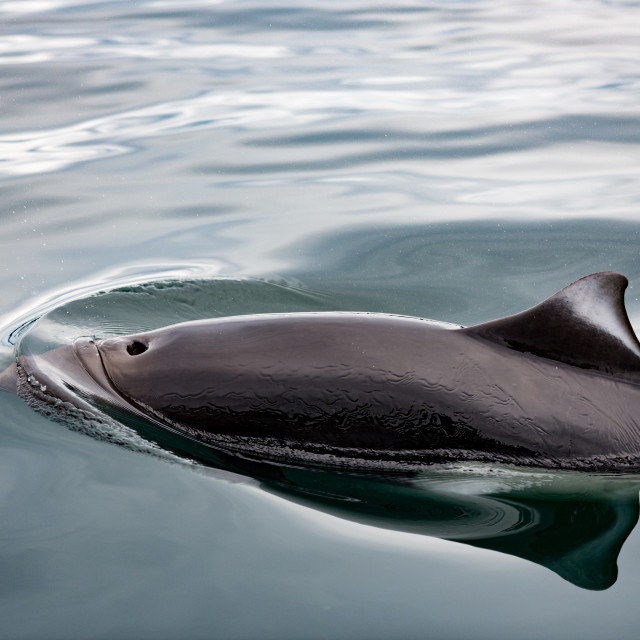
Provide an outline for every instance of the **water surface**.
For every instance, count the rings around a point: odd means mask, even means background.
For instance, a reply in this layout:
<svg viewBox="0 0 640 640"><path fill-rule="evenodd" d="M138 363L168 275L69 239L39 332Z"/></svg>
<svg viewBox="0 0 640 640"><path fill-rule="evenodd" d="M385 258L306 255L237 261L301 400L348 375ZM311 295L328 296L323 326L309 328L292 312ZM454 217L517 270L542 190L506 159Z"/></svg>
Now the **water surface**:
<svg viewBox="0 0 640 640"><path fill-rule="evenodd" d="M30 336L44 347L89 331L120 334L176 321L238 313L308 310L367 310L416 315L468 325L523 310L587 273L614 268L631 278L626 300L632 323L640 330L638 235L640 120L638 116L637 1L498 2L491 0L420 3L195 1L90 2L6 1L0 7L0 188L3 231L0 241L2 365L11 361L18 325L41 317ZM274 478L240 469L200 469L106 442L37 414L16 397L2 393L0 440L0 618L8 638L390 638L636 638L640 574L636 479L545 474L509 469L455 469L397 484L288 471ZM465 526L450 525L457 513Z"/></svg>

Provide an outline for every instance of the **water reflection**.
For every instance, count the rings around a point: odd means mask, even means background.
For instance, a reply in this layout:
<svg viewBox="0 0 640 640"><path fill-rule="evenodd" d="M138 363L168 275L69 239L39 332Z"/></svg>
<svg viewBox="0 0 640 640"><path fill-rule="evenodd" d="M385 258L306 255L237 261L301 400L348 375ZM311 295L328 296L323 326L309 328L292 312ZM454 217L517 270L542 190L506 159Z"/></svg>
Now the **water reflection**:
<svg viewBox="0 0 640 640"><path fill-rule="evenodd" d="M105 412L126 424L144 438L156 443L163 449L203 462L208 466L242 474L259 480L263 489L305 506L350 521L389 530L440 538L519 557L549 569L565 580L583 589L604 590L616 583L618 574L617 559L623 545L637 523L640 511L638 499L640 479L630 476L607 476L479 464L434 466L432 471L413 474L357 474L320 468L285 466L248 460L213 450L200 443L183 438L158 427L102 407Z"/></svg>
<svg viewBox="0 0 640 640"><path fill-rule="evenodd" d="M328 471L252 465L236 461L231 464L236 469L260 478L265 488L302 504L348 520L383 528L441 538L516 556L547 568L578 587L593 590L604 590L615 584L618 574L617 557L625 541L639 520L638 481L630 478L605 478L575 474L518 471L492 468L440 469L413 477L368 476L340 474Z"/></svg>

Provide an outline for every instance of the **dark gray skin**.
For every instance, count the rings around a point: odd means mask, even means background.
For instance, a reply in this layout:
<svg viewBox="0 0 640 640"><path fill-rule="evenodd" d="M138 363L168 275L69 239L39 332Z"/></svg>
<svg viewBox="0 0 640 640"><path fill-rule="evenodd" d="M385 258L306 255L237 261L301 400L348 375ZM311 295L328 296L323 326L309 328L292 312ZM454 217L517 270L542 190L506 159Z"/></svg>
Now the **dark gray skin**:
<svg viewBox="0 0 640 640"><path fill-rule="evenodd" d="M640 347L624 309L625 276L608 271L583 278L537 306L518 315L468 328L405 317L363 313L310 313L239 316L179 324L149 332L95 342L86 338L38 357L18 357L21 391L60 398L78 406L78 396L85 396L87 410L93 398L217 450L254 459L375 469L396 469L457 460L497 461L539 466L601 470L634 470L640 466Z"/></svg>

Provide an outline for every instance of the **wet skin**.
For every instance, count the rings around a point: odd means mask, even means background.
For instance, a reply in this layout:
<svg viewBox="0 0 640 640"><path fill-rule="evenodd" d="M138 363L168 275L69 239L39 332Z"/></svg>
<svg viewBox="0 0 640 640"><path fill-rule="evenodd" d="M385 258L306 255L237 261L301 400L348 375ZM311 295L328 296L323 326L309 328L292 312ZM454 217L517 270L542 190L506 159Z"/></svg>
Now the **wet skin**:
<svg viewBox="0 0 640 640"><path fill-rule="evenodd" d="M541 466L605 470L635 468L640 458L640 430L636 418L640 404L640 347L627 318L623 299L627 281L622 275L608 272L585 277L537 306L518 315L468 328L406 317L363 313L311 313L240 316L179 324L144 333L98 341L85 338L40 356L19 356L17 366L21 392L61 398L77 405L80 396L88 407L94 400L153 422L170 431L213 448L258 459L369 468L427 464L451 460L494 460ZM11 387L11 374L5 372L2 385Z"/></svg>

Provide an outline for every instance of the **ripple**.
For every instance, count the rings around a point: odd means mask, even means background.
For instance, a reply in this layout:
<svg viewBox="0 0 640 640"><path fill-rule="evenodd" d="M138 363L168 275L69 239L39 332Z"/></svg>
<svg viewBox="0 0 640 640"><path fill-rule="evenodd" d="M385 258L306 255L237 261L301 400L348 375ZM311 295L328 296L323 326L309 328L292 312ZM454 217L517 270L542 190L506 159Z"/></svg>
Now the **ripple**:
<svg viewBox="0 0 640 640"><path fill-rule="evenodd" d="M0 137L0 175L10 176L49 172L63 169L74 164L135 151L135 141L151 137L224 127L244 128L287 127L336 118L336 111L350 112L374 108L397 111L412 111L419 107L421 100L419 95L411 92L395 93L370 91L345 93L301 91L274 94L218 93L208 93L195 98L167 102L50 129L15 133Z"/></svg>
<svg viewBox="0 0 640 640"><path fill-rule="evenodd" d="M69 6L68 0L30 0L29 2L19 1L4 1L0 7L0 13L15 14L27 14L51 11L63 7Z"/></svg>
<svg viewBox="0 0 640 640"><path fill-rule="evenodd" d="M525 23L519 19L521 4L505 7L498 3L458 3L446 10L409 3L400 10L347 6L331 10L266 8L190 3L174 17L166 2L142 3L136 8L159 25L172 18L185 28L153 31L127 28L107 36L89 21L82 30L70 31L61 20L68 6L87 21L93 12L104 18L107 3L75 5L57 1L3 4L4 12L52 12L36 26L16 22L0 40L0 64L15 67L101 64L120 77L110 85L113 94L124 88L121 77L133 74L135 64L144 64L150 78L166 78L171 71L217 78L215 91L80 120L61 126L8 133L0 137L0 176L22 176L58 171L76 164L136 152L141 139L220 129L231 131L283 131L282 140L300 135L296 128L323 134L324 124L336 125L359 145L358 133L377 127L380 150L354 149L337 157L323 148L326 165L437 160L501 155L510 168L510 154L541 142L548 146L559 144L565 137L557 125L564 118L603 120L636 116L639 83L633 54L635 5L625 5L625 13L592 1L588 10L573 12L550 5L537 10ZM321 167L306 158L292 157L285 162L241 164L237 172L289 171L297 167L315 170ZM345 28L345 23L353 29L354 39L328 41L318 26L328 29ZM115 3L113 19L135 23L126 3ZM211 170L237 171L225 156ZM218 79L233 77L238 87L227 91ZM590 155L616 157L615 149L598 149ZM485 197L504 201L505 195L490 188ZM603 140L590 125L583 138ZM429 136L450 133L449 145ZM468 168L450 164L453 170L465 173ZM451 144L453 138L465 141L462 147ZM563 152L572 160L577 154L570 149ZM502 133L496 137L489 130L498 127ZM535 163L545 167L544 156ZM367 38L357 37L361 27ZM494 176L501 167L490 167ZM420 144L425 133L428 145Z"/></svg>
<svg viewBox="0 0 640 640"><path fill-rule="evenodd" d="M172 38L140 39L125 37L114 37L108 40L72 37L59 38L29 34L17 34L0 37L0 65L30 64L56 60L98 59L103 60L118 58L149 59L195 59L210 60L220 58L260 59L269 58L281 58L291 53L286 47L279 45L244 44L236 42L224 43L204 43L186 42Z"/></svg>
<svg viewBox="0 0 640 640"><path fill-rule="evenodd" d="M503 156L505 164L513 164L510 153L543 146L559 145L566 141L606 141L610 144L634 144L637 139L638 120L634 118L587 116L531 121L512 122L507 126L484 125L474 129L464 128L438 129L418 136L410 131L388 129L380 130L322 131L320 124L357 117L361 119L386 113L406 114L421 113L433 99L416 91L360 90L348 91L284 91L277 93L211 92L192 98L161 103L49 129L20 132L0 136L0 175L11 176L50 172L63 169L74 164L134 152L138 140L220 128L263 131L280 129L285 131L315 123L316 129L312 134L285 134L248 142L257 146L308 145L315 140L325 152L325 157L300 159L291 158L285 165L279 163L231 165L228 161L205 166L200 169L216 172L266 173L292 169L306 170L398 160L439 159L456 159L492 155ZM343 144L351 139L360 148L338 158L326 144L338 140ZM364 150L361 145L368 139L381 145L378 149ZM496 175L496 166L486 165L485 172ZM597 156L590 161L595 170L600 165ZM573 158L575 153L568 149L568 157ZM613 166L617 171L620 164L613 161ZM607 153L606 157L615 158L615 154ZM450 164L457 172L460 167Z"/></svg>

